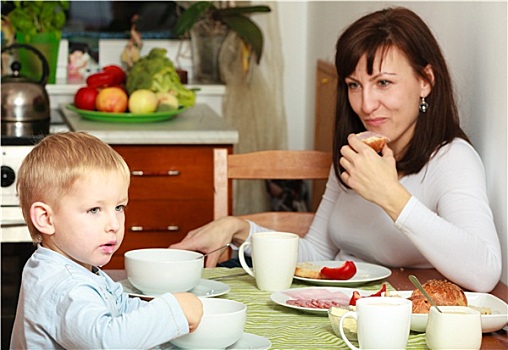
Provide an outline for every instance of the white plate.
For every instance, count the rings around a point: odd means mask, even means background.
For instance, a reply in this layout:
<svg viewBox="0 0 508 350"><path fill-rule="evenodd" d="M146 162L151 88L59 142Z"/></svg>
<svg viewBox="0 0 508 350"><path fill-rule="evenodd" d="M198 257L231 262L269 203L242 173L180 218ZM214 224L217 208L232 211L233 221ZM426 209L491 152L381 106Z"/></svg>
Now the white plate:
<svg viewBox="0 0 508 350"><path fill-rule="evenodd" d="M230 287L226 284L218 281L209 280L205 279L201 279L197 286L189 291L199 297L214 297L222 295L227 293L230 291ZM152 299L159 295L146 295L131 284L127 278L118 282L123 286L124 291L131 296L135 297L139 297L145 299Z"/></svg>
<svg viewBox="0 0 508 350"><path fill-rule="evenodd" d="M465 292L466 297L469 305L477 307L484 307L492 309L492 315L481 315L482 329L483 333L493 332L504 328L508 323L508 305L502 300L493 295L486 293ZM418 332L425 332L428 318L428 314L412 314L411 330ZM396 294L406 298L411 297L412 291L398 291L396 292L389 292L393 295Z"/></svg>
<svg viewBox="0 0 508 350"><path fill-rule="evenodd" d="M307 278L296 276L294 276L294 279L317 285L336 286L352 286L385 279L391 275L391 270L385 267L379 265L360 262L355 262L357 269L357 273L350 280L338 280L316 279ZM322 267L338 267L344 264L344 261L312 261L311 264Z"/></svg>
<svg viewBox="0 0 508 350"><path fill-rule="evenodd" d="M318 291L321 290L326 290L332 292L341 292L346 294L350 299L354 291L358 291L361 296L368 295L372 294L376 292L375 290L369 290L369 291L352 288L328 287L322 287L317 287L294 288L285 290L272 293L270 297L273 302L282 306L298 310L322 315L323 316L327 316L328 309L322 309L301 307L301 306L287 304L287 300L295 299L290 296L285 293L287 292L309 291L314 290Z"/></svg>
<svg viewBox="0 0 508 350"><path fill-rule="evenodd" d="M244 349L261 350L265 350L270 348L271 344L270 340L264 337L257 335L249 333L243 333L242 337L235 343L225 349L236 350ZM159 349L164 350L180 349L170 343L167 343L157 348Z"/></svg>

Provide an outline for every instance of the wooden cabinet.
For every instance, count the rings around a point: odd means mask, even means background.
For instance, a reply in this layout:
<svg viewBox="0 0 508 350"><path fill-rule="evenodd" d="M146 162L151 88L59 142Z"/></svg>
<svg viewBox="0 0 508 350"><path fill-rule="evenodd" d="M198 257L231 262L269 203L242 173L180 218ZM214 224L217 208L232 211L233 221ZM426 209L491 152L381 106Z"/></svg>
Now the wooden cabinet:
<svg viewBox="0 0 508 350"><path fill-rule="evenodd" d="M328 152L332 152L333 136L335 119L336 101L336 96L337 76L334 64L324 61L318 59L316 77L316 97L315 120L315 128L314 149ZM313 187L312 203L311 204L313 211L317 210L326 186L326 180L314 180Z"/></svg>
<svg viewBox="0 0 508 350"><path fill-rule="evenodd" d="M227 148L232 153L232 145L210 145L111 145L117 152L124 157L131 170L131 182L129 192L129 202L126 208L125 236L122 245L105 267L109 269L124 269L123 255L126 251L141 248L167 247L171 244L179 241L184 238L188 231L201 226L213 220L213 149L217 147Z"/></svg>

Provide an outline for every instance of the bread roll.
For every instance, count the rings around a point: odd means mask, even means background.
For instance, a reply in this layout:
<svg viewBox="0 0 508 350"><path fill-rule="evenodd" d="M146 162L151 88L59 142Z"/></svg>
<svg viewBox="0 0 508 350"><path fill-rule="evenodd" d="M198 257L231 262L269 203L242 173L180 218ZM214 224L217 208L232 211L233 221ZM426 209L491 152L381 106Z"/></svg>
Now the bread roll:
<svg viewBox="0 0 508 350"><path fill-rule="evenodd" d="M322 267L307 262L305 263L298 263L295 269L295 276L312 279L321 279L323 278L320 273L320 271Z"/></svg>
<svg viewBox="0 0 508 350"><path fill-rule="evenodd" d="M430 280L423 284L425 290L438 306L467 306L468 304L465 294L461 288L455 284L452 283L445 280ZM431 305L422 293L416 288L409 299L413 302L412 309L412 313L429 313Z"/></svg>
<svg viewBox="0 0 508 350"><path fill-rule="evenodd" d="M390 141L386 136L379 134L367 131L356 134L361 140L372 148L377 152L380 152L386 143Z"/></svg>

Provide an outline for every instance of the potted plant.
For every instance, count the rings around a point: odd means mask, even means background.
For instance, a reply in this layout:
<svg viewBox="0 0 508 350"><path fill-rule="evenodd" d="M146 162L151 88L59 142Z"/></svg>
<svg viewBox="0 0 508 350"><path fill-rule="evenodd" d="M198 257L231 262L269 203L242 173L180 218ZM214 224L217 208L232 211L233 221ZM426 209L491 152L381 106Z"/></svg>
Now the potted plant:
<svg viewBox="0 0 508 350"><path fill-rule="evenodd" d="M257 64L261 60L263 49L263 35L258 25L246 15L253 13L271 12L270 7L264 5L252 6L224 7L228 2L199 1L191 4L178 19L175 30L178 37L190 32L193 60L193 72L197 81L204 82L217 82L221 80L218 68L218 54L224 38L229 30L236 32L249 51L255 54Z"/></svg>
<svg viewBox="0 0 508 350"><path fill-rule="evenodd" d="M2 26L9 26L14 34L17 42L31 45L38 49L47 59L50 69L50 74L48 79L48 83L54 83L56 79L56 70L58 55L58 51L62 34L62 29L66 22L65 10L69 9L69 1L2 1L3 5L13 6L12 10L5 16L2 15ZM27 53L19 51L19 56L22 66L22 73L26 76L37 79L40 75L40 63ZM30 61L36 61L35 65Z"/></svg>

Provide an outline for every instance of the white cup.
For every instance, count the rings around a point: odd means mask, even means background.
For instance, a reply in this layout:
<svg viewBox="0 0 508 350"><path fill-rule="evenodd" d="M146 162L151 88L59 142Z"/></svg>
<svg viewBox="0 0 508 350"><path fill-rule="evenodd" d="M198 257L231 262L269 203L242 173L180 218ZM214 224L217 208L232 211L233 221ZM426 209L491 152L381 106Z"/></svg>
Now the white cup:
<svg viewBox="0 0 508 350"><path fill-rule="evenodd" d="M392 297L366 297L357 300L356 307L356 311L347 311L341 318L339 324L340 333L342 338L351 349L359 349L347 339L345 334L343 324L346 318L351 317L355 319L357 323L357 332L360 349L406 349L410 330L412 310L412 302L406 298Z"/></svg>
<svg viewBox="0 0 508 350"><path fill-rule="evenodd" d="M426 338L427 346L431 349L480 349L482 340L482 335L481 316L480 312L466 306L439 306L441 313L434 307L430 308L426 332Z"/></svg>
<svg viewBox="0 0 508 350"><path fill-rule="evenodd" d="M253 234L250 241L244 242L240 247L238 253L241 265L248 274L255 278L257 286L260 290L269 291L278 291L290 288L292 282L297 261L298 249L298 235L292 233L280 232L259 232ZM251 248L251 253L253 269L248 266L245 260L245 249L250 246Z"/></svg>

